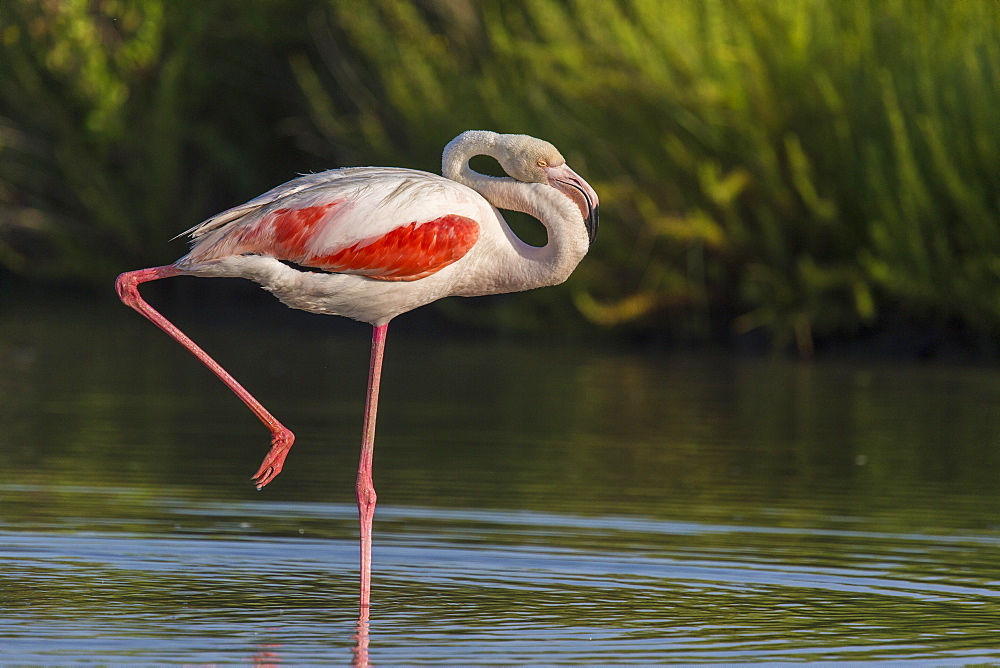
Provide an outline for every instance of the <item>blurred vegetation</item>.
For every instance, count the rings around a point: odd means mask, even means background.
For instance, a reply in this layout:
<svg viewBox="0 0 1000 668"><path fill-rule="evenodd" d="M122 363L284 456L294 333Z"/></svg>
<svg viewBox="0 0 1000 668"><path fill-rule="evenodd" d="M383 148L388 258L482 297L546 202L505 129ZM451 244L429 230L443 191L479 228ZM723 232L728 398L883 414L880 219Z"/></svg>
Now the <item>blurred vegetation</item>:
<svg viewBox="0 0 1000 668"><path fill-rule="evenodd" d="M898 318L930 328L954 324L991 338L1000 328L1000 3L886 0L863 2L620 0L418 1L228 0L8 0L0 5L0 263L7 273L105 284L117 270L173 260L182 250L164 242L193 223L302 171L352 164L391 164L436 170L442 145L464 128L531 133L553 141L602 195L601 237L565 291L538 291L517 300L517 313L500 306L446 305L454 312L528 328L554 316L570 323L577 318L682 340L713 340L756 330L765 332L775 346L810 354L814 340L869 331Z"/></svg>

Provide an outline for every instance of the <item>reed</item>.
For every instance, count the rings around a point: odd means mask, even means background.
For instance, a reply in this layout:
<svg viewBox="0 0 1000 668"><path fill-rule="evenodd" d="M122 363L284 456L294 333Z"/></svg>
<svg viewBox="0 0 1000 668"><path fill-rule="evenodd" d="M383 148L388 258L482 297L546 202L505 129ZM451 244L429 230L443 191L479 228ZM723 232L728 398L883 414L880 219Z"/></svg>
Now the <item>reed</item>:
<svg viewBox="0 0 1000 668"><path fill-rule="evenodd" d="M292 84L271 83L256 89L264 68L252 37L270 33L273 49L280 46L287 33L272 30L254 5L247 5L235 19L233 3L205 3L193 0L77 1L4 0L0 10L0 268L37 279L105 285L123 267L170 261L182 248L166 246L166 241L210 212L217 202L230 202L275 178L268 150L275 143L273 109L258 103L262 96L282 96Z"/></svg>
<svg viewBox="0 0 1000 668"><path fill-rule="evenodd" d="M997 3L911 2L705 2L533 0L501 3L431 3L421 10L410 2L330 3L341 59L327 63L334 82L366 81L363 94L349 94L353 110L342 106L366 143L389 154L403 148L416 158L433 152L458 126L534 132L563 147L603 194L604 235L574 282L579 309L594 322L678 331L683 336L730 326L738 331L767 327L781 347L787 340L808 354L814 336L857 331L890 307L937 322L956 317L995 332L1000 326L998 184L1000 108L1000 40ZM309 88L313 111L332 107L321 89Z"/></svg>
<svg viewBox="0 0 1000 668"><path fill-rule="evenodd" d="M726 338L734 333L764 330L776 346L809 354L814 340L877 327L888 312L931 325L954 321L989 335L1000 332L1000 8L998 2L789 0L518 0L479 2L301 0L293 3L208 3L164 0L43 3L12 0L1 5L0 114L0 264L11 272L104 278L109 267L142 259L188 223L306 168L346 164L401 164L435 170L441 146L463 128L485 128L543 136L559 146L602 195L602 236L571 281L572 305L543 293L521 297L570 325L581 315L601 325L686 339ZM544 321L538 314L520 322L498 301L488 313L473 305L449 306L461 317L492 317L514 327ZM312 157L292 153L290 137Z"/></svg>

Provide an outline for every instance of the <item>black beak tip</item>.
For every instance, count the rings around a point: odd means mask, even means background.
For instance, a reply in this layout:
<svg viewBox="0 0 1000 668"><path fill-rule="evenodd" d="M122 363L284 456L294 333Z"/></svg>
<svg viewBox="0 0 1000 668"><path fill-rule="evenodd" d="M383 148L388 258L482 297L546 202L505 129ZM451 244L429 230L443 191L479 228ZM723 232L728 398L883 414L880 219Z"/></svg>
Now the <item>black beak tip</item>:
<svg viewBox="0 0 1000 668"><path fill-rule="evenodd" d="M597 235L599 220L599 205L590 210L585 222L588 234L590 244L592 245L596 239Z"/></svg>

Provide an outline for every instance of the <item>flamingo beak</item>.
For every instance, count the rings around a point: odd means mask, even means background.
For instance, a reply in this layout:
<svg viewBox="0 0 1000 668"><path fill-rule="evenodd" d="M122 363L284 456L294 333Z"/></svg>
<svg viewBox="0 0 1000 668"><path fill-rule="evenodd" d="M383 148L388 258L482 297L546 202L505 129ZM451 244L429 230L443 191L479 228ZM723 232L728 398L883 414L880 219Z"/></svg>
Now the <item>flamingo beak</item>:
<svg viewBox="0 0 1000 668"><path fill-rule="evenodd" d="M562 165L545 169L549 185L557 189L571 199L579 208L587 230L590 245L596 240L599 218L599 202L597 194L589 184L564 163Z"/></svg>

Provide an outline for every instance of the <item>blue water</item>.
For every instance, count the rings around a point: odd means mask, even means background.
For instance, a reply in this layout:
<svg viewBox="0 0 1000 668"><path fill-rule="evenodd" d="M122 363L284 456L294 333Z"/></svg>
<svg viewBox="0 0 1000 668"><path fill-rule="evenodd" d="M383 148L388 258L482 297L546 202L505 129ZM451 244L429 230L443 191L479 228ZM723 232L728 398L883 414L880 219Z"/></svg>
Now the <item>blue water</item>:
<svg viewBox="0 0 1000 668"><path fill-rule="evenodd" d="M267 446L267 432L201 368L147 323L111 308L25 309L0 323L0 642L0 664L114 664L272 665L785 663L962 665L1000 663L1000 371L993 369L661 356L494 341L429 339L402 325L390 334L375 463L378 491L370 623L357 624L357 522L353 491L366 365L366 329L265 328L248 337L245 330L195 324L195 334L300 436L280 477L259 493L248 482Z"/></svg>
<svg viewBox="0 0 1000 668"><path fill-rule="evenodd" d="M922 660L936 664L999 660L995 642L1000 583L980 576L969 565L956 574L943 567L951 557L986 568L1000 551L1000 537L713 525L632 517L583 517L525 511L510 512L387 507L379 513L369 644L374 663L606 663ZM356 635L357 546L351 535L356 510L349 505L252 502L218 504L152 499L134 490L79 489L73 491L84 505L90 494L158 507L161 520L140 531L113 521L81 531L66 525L1 533L3 661L10 663L350 663ZM6 486L3 498L44 494L51 490Z"/></svg>

